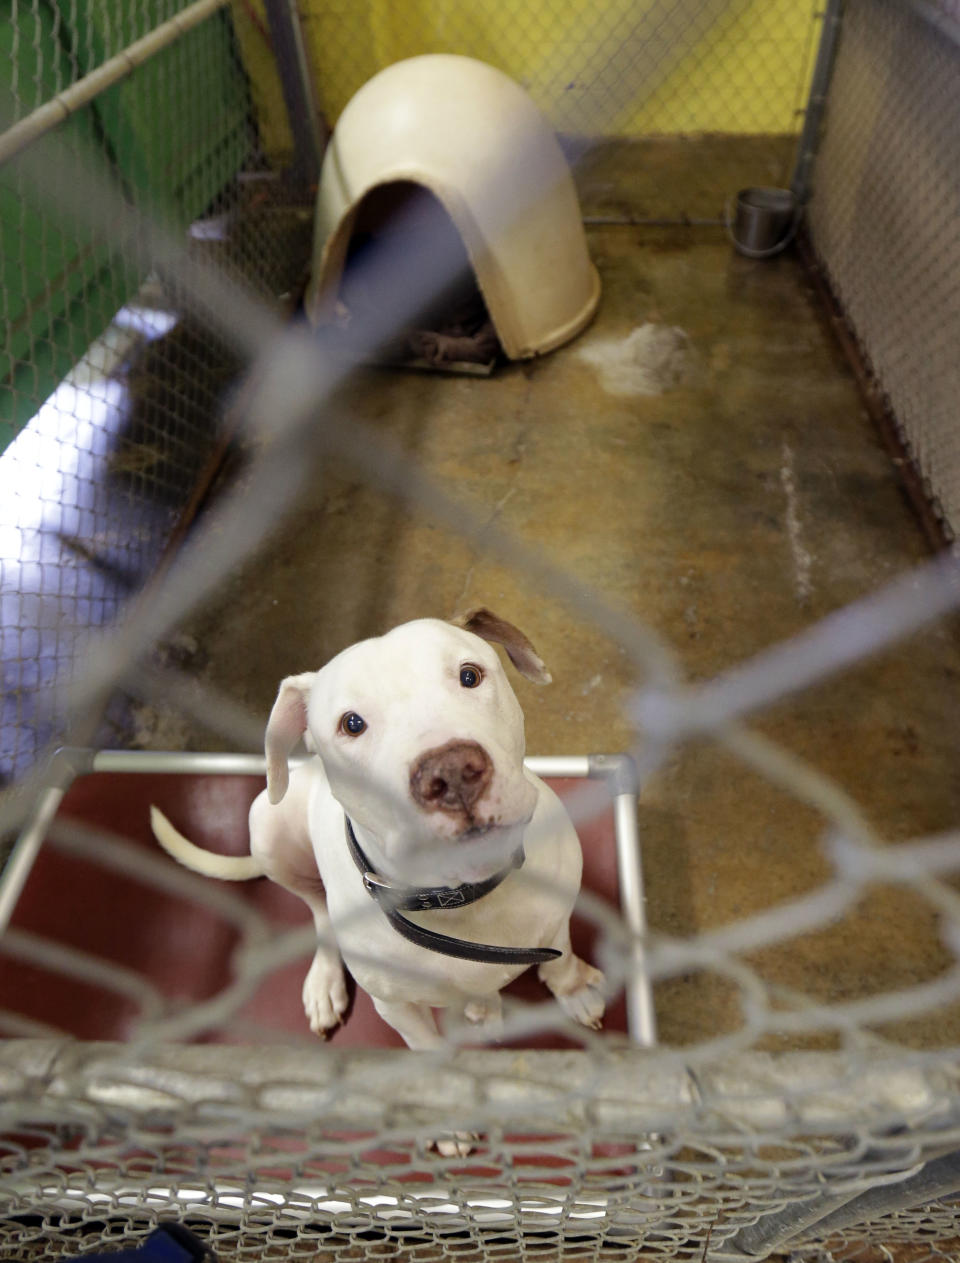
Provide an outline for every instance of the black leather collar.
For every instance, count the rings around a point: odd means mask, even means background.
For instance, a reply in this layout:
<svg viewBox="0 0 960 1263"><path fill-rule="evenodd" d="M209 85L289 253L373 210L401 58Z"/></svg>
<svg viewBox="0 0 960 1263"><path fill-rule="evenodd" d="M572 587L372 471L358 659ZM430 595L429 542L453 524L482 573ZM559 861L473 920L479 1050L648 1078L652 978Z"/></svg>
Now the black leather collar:
<svg viewBox="0 0 960 1263"><path fill-rule="evenodd" d="M377 876L361 847L349 818L345 814L345 830L348 849L363 878L364 886L397 932L418 946L453 957L485 963L527 965L543 963L557 958L563 953L552 948L513 948L477 943L438 933L416 924L401 915L400 909L420 911L441 910L466 906L477 901L500 885L513 870L522 866L525 858L522 844L515 852L509 864L491 877L479 883L467 883L454 887L412 887L388 883Z"/></svg>

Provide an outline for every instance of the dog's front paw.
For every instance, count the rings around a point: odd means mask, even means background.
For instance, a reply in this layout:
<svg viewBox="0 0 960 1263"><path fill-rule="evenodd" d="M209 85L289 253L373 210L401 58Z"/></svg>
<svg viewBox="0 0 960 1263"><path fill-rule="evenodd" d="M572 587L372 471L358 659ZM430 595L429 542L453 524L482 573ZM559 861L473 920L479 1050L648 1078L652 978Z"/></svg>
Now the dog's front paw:
<svg viewBox="0 0 960 1263"><path fill-rule="evenodd" d="M582 961L577 961L576 985L572 990L554 993L565 1013L580 1024L595 1030L601 1029L606 1003L606 981L602 972Z"/></svg>
<svg viewBox="0 0 960 1263"><path fill-rule="evenodd" d="M598 985L586 985L568 995L557 997L564 1011L577 1022L596 1031L601 1029L606 1002L604 994L603 975Z"/></svg>
<svg viewBox="0 0 960 1263"><path fill-rule="evenodd" d="M579 1023L593 1029L600 1029L606 1005L607 983L602 972L571 953L567 953L564 957L540 966L540 977L549 988L567 1015Z"/></svg>
<svg viewBox="0 0 960 1263"><path fill-rule="evenodd" d="M348 995L345 976L339 958L321 949L316 954L305 979L302 990L303 1005L311 1030L322 1038L326 1038L341 1022L348 1006Z"/></svg>
<svg viewBox="0 0 960 1263"><path fill-rule="evenodd" d="M455 1132L451 1136L433 1141L432 1145L442 1157L456 1157L465 1158L470 1154L479 1138L477 1134L466 1132Z"/></svg>
<svg viewBox="0 0 960 1263"><path fill-rule="evenodd" d="M467 1002L464 1009L464 1015L469 1023L480 1028L479 1035L485 1040L497 1041L502 1038L503 1028L503 1017L501 996L497 993L491 996L476 997Z"/></svg>

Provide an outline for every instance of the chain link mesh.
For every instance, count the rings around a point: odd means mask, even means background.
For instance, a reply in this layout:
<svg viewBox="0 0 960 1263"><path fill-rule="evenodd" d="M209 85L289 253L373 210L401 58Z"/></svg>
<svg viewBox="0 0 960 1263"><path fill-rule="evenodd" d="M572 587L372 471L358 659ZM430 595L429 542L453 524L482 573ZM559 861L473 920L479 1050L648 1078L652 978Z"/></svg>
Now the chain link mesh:
<svg viewBox="0 0 960 1263"><path fill-rule="evenodd" d="M628 702L645 776L697 742L710 743L826 822L816 885L806 894L683 939L660 934L638 946L617 907L583 897L611 977L627 983L639 963L662 985L710 973L727 986L738 1022L691 1047L645 1050L581 1030L575 1051L453 1050L434 1056L315 1048L186 1045L239 1016L253 989L310 952L313 932L274 933L242 902L111 836L54 827L47 845L130 875L160 896L177 888L233 925L230 981L206 999L172 1002L121 962L80 955L16 927L3 935L4 956L119 995L133 1010L127 1046L85 1043L13 1013L0 1014L15 1038L0 1044L0 1248L7 1259L53 1259L139 1241L151 1224L174 1218L198 1229L223 1259L407 1257L428 1260L677 1258L720 1263L790 1253L797 1261L954 1258L959 1237L950 1163L960 1144L956 1053L877 1031L954 1013L959 996L955 833L890 846L839 785L746 724L755 712L829 677L958 605L955 574L944 565L921 571L722 678L685 684L668 645L427 477L353 415L343 425L314 423L343 380L274 317L299 284L311 216L274 173L291 140L266 103L280 99L262 9L242 4L231 27L218 13L59 129L72 165L55 147L38 155L55 180L42 198L16 158L2 168L7 424L19 434L0 462L19 515L3 528L4 768L39 802L31 759L63 725L47 696L64 673L81 677L63 715L84 724L107 686L127 685L145 650L263 540L319 450L349 462L357 477L421 503L487 554L568 603L633 657L645 681ZM588 212L620 218L717 218L737 184L782 180L809 61L810 14L787 3L516 8L414 5L402 22L386 6L312 6L302 11L331 122L356 86L390 59L435 48L479 55L518 75L577 152L586 136L594 149L579 169ZM940 966L928 982L873 992L826 983L818 1000L766 981L761 953L825 930L876 886L897 889L940 933ZM70 6L18 8L9 32L16 121L176 12L162 6L99 6L95 22L76 0ZM259 367L234 405L256 448L238 492L217 508L152 599L130 608L224 433L211 420L240 365L256 358ZM883 40L906 13L851 1L812 219L817 243L829 257L826 171L861 98L842 88L857 41ZM157 686L246 740L248 717L219 696L178 688L176 671L159 671ZM656 151L683 130L690 184L658 185ZM165 248L129 209L157 203L184 249ZM639 159L650 166L650 191L626 205L617 175ZM460 1129L478 1135L471 1154L443 1158L432 1142ZM837 1051L773 1053L756 1049L783 1034ZM78 632L124 613L111 637L81 646ZM555 1016L520 1008L522 1033L544 1033ZM940 52L913 64L937 82ZM57 390L50 429L32 422ZM145 129L160 122L161 140L144 145ZM880 1188L891 1200L857 1207Z"/></svg>
<svg viewBox="0 0 960 1263"><path fill-rule="evenodd" d="M560 3L550 0L524 6L502 0L466 7L452 0L406 6L402 14L388 3L329 5L304 0L299 6L317 73L321 104L331 125L356 90L377 71L396 60L421 53L448 52L477 57L504 70L524 86L577 160L579 190L586 219L722 220L727 196L743 185L788 183L816 34L815 7L789 0L710 0L646 0L639 5L623 0L600 6L587 2Z"/></svg>
<svg viewBox="0 0 960 1263"><path fill-rule="evenodd" d="M80 643L90 629L111 624L148 578L230 436L221 419L241 362L209 325L192 314L176 278L148 273L135 242L110 241L110 226L89 232L69 219L74 192L69 177L56 178L57 152L49 135L32 145L31 154L47 158L52 184L41 197L24 177L21 156L10 157L0 175L0 318L5 329L0 420L0 542L0 656L4 683L0 736L0 782L21 776L63 727L64 711L56 690L75 670ZM57 129L56 144L100 179L151 205L169 223L190 231L193 254L272 300L290 302L301 280L312 215L263 159L255 125L255 106L225 12L189 30L77 111ZM90 5L73 0L72 5L18 5L0 40L8 55L12 90L8 125L22 120L187 7L175 1Z"/></svg>
<svg viewBox="0 0 960 1263"><path fill-rule="evenodd" d="M810 210L812 239L872 371L949 532L960 526L960 439L955 420L960 377L955 357L949 351L960 333L960 298L955 280L960 268L960 169L956 160L956 120L960 111L960 13L948 0L922 8L902 4L855 0L845 8Z"/></svg>
<svg viewBox="0 0 960 1263"><path fill-rule="evenodd" d="M592 1053L538 1054L459 1053L453 1063L353 1051L351 1057L240 1049L125 1050L28 1042L7 1046L0 1077L23 1122L5 1144L6 1240L22 1259L35 1243L51 1258L68 1256L85 1240L137 1239L166 1216L200 1227L223 1259L405 1257L425 1259L568 1258L687 1258L767 1258L768 1250L751 1246L750 1231L788 1206L809 1212L853 1199L862 1188L902 1185L925 1159L956 1139L943 1104L956 1085L952 1068L892 1068L882 1058L741 1058L688 1072L598 1046ZM869 1259L872 1241L911 1244L909 1259L946 1258L958 1239L952 1204L948 1202L822 1237L801 1225L788 1248L799 1258ZM431 1129L454 1120L482 1128L483 1137L469 1158L444 1159L430 1149Z"/></svg>

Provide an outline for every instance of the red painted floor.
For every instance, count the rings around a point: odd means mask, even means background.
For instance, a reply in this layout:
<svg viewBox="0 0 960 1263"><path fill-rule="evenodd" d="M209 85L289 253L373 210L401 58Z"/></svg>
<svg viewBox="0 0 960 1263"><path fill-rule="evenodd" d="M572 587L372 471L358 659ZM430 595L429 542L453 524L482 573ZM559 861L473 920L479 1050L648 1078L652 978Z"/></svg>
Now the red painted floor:
<svg viewBox="0 0 960 1263"><path fill-rule="evenodd" d="M175 1010L215 996L231 981L230 958L240 936L230 921L187 898L168 894L118 870L64 853L49 842L43 847L11 922L17 929L115 964L150 982L165 1004ZM77 822L121 836L169 864L149 832L148 807L154 802L197 844L226 853L247 852L247 809L264 784L259 778L122 774L95 774L75 781L62 806L57 821ZM76 960L77 978L51 967L28 964L5 951L0 977L0 1008L86 1040L128 1038L139 1012L139 1000L93 980L92 971ZM237 1013L243 1030L212 1030L203 1040L246 1042L309 1035L299 993L309 960L305 957L271 974ZM613 813L580 829L584 855L584 885L616 905L618 901ZM210 883L248 901L279 930L310 922L309 914L301 901L264 879L242 884ZM337 1046L402 1046L399 1037L378 1018L367 995L358 991L349 1019L332 1039ZM576 917L573 926L574 948L587 959L593 959L594 928ZM508 990L529 1001L547 998L531 969ZM625 1008L621 998L607 1010L606 1030L625 1032ZM524 1042L524 1046L570 1047L563 1037L545 1035ZM553 782L562 797L581 782ZM0 1016L0 1033L9 1033Z"/></svg>

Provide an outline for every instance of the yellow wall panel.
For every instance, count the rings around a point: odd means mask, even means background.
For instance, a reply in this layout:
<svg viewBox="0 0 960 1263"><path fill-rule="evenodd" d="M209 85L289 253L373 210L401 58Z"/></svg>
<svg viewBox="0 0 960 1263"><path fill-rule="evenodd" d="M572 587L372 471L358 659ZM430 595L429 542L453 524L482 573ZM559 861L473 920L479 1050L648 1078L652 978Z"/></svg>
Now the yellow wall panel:
<svg viewBox="0 0 960 1263"><path fill-rule="evenodd" d="M355 91L378 70L402 58L428 52L456 52L495 64L526 87L558 132L598 136L694 133L781 133L796 130L796 110L804 95L815 28L812 0L353 0L299 0L323 111L332 124Z"/></svg>
<svg viewBox="0 0 960 1263"><path fill-rule="evenodd" d="M232 0L231 15L242 62L249 80L261 145L267 158L279 167L288 164L294 148L280 81L275 62L262 0Z"/></svg>

